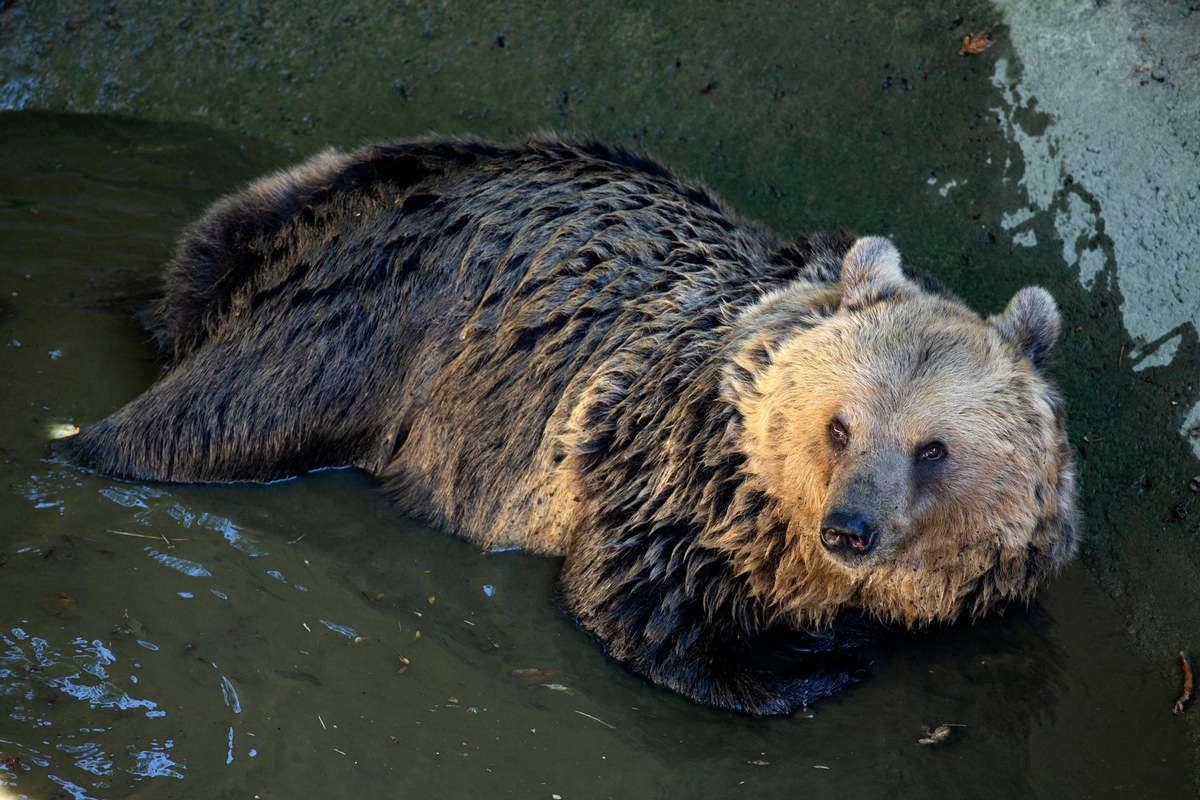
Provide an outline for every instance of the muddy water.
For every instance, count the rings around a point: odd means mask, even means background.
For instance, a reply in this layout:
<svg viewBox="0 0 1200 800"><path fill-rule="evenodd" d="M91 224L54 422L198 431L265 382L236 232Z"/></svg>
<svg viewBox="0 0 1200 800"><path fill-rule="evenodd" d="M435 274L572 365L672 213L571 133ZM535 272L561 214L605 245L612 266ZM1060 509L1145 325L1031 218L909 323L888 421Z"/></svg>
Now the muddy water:
<svg viewBox="0 0 1200 800"><path fill-rule="evenodd" d="M122 483L71 469L46 458L47 426L95 420L139 393L158 373L154 350L134 319L179 228L219 193L279 162L275 154L195 128L106 119L0 114L0 459L0 757L20 760L0 773L1 795L86 798L211 796L680 797L1189 797L1186 755L1161 679L1133 657L1115 610L1080 568L1071 569L1029 609L882 648L868 683L786 720L756 720L700 707L649 686L612 663L549 602L556 563L518 553L483 554L452 538L396 516L358 473L328 472L267 486L172 486ZM938 748L918 745L925 728L954 723L951 740Z"/></svg>

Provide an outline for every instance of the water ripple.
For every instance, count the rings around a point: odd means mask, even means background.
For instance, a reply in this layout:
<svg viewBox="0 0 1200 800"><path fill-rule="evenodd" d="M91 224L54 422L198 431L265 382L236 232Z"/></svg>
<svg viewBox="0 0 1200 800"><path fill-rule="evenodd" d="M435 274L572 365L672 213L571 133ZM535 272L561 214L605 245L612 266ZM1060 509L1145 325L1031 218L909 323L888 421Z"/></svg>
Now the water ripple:
<svg viewBox="0 0 1200 800"><path fill-rule="evenodd" d="M163 553L147 545L144 550L160 563L191 577L211 577L212 573L207 570L204 566L197 562Z"/></svg>

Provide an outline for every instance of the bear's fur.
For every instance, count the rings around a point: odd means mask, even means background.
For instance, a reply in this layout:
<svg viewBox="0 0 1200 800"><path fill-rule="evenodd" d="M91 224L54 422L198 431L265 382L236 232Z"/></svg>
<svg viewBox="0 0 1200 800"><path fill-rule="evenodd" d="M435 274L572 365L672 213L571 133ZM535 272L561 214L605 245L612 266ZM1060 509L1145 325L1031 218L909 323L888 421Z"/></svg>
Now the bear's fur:
<svg viewBox="0 0 1200 800"><path fill-rule="evenodd" d="M513 148L476 140L431 140L371 147L349 155L328 152L222 200L184 233L153 328L175 365L141 396L65 444L71 459L105 473L143 481L268 481L323 467L356 466L373 474L401 508L490 548L518 547L563 557L560 602L615 657L655 682L703 702L760 714L786 713L855 679L856 669L838 654L873 622L910 629L1022 601L1072 555L1076 541L1073 467L1061 401L1044 372L1060 323L1052 298L1040 288L1019 291L1004 313L984 321L931 282L904 268L889 241L824 232L788 242L725 211L709 191L642 157L594 143L541 138ZM755 661L754 646L768 639L799 659L769 668Z"/></svg>

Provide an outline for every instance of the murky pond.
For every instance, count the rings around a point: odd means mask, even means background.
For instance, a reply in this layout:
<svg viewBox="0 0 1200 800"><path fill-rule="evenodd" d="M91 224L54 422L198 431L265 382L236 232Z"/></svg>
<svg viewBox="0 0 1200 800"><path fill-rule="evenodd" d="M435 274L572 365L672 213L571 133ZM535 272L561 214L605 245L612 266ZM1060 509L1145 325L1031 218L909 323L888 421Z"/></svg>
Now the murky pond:
<svg viewBox="0 0 1200 800"><path fill-rule="evenodd" d="M154 349L135 320L179 229L218 194L278 163L278 155L197 128L99 118L0 114L0 449L5 481L0 497L0 759L0 795L71 798L252 796L585 797L1188 797L1185 750L1159 679L1133 657L1115 610L1078 566L1054 583L1032 608L892 644L878 652L870 681L789 719L761 720L707 709L650 686L610 660L550 602L556 562L517 553L488 554L396 515L360 474L339 470L265 486L177 486L122 483L53 463L45 449L49 425L96 420L144 390L158 372ZM933 747L918 744L926 729L952 723L950 741Z"/></svg>

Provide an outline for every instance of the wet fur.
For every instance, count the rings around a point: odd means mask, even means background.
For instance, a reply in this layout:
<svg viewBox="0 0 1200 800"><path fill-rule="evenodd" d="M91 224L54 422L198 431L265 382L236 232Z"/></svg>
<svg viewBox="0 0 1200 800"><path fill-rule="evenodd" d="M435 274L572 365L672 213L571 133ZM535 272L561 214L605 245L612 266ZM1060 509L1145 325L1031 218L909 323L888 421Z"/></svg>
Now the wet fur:
<svg viewBox="0 0 1200 800"><path fill-rule="evenodd" d="M902 266L888 243L829 232L784 243L768 230L732 216L704 187L681 180L653 161L599 144L544 138L511 148L476 140L432 140L372 147L347 155L326 153L219 202L185 232L152 327L175 365L143 395L65 444L71 459L102 472L133 479L179 481L271 480L322 467L355 466L370 472L401 508L489 548L517 547L564 556L559 602L617 658L648 678L702 702L761 714L785 713L846 685L862 673L853 653L875 621L913 627L1023 599L1074 551L1073 487L1059 399L1041 375L1058 313L1039 295L988 324ZM920 547L894 545L897 558L855 571L831 561L816 545L821 499L839 467L814 442L835 398L786 386L788 371L817 365L836 376L844 358L885 365L878 353L915 347L903 335L890 344L887 312L899 306L911 312L906 324L922 326L930 314L960 321L975 357L998 360L997 379L1021 384L994 428L979 432L983 448L999 441L1021 457L928 519ZM801 335L847 317L876 337L806 353ZM766 639L791 656L784 666L762 667L755 650ZM1019 474L1005 489L1013 470L1039 470L1035 488Z"/></svg>

